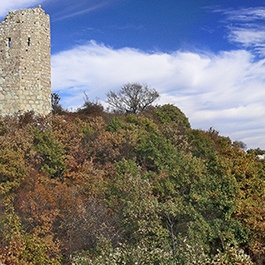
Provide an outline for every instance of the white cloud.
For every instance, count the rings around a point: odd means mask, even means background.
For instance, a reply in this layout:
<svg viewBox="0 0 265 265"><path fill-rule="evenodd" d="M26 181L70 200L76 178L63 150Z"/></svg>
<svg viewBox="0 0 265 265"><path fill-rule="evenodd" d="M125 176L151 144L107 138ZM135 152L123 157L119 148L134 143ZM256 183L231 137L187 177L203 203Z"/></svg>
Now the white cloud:
<svg viewBox="0 0 265 265"><path fill-rule="evenodd" d="M36 6L36 7L40 4L44 2L46 0L21 0L17 1L5 0L1 0L0 5L0 17L5 17L9 11L16 10L23 8L33 7Z"/></svg>
<svg viewBox="0 0 265 265"><path fill-rule="evenodd" d="M244 47L252 48L257 54L261 55L265 55L264 47L265 43L265 7L256 7L254 8L246 8L234 10L219 10L216 12L222 12L226 17L225 23L227 23L227 28L229 32L227 37L230 42L238 43Z"/></svg>
<svg viewBox="0 0 265 265"><path fill-rule="evenodd" d="M137 82L146 83L151 87L156 88L161 95L159 104L172 103L179 107L188 116L193 128L207 129L212 126L222 134L229 137L233 140L245 141L248 147L256 147L265 148L265 138L260 136L265 134L265 91L264 87L265 79L265 65L263 60L255 61L251 53L243 50L224 52L217 54L205 54L177 51L171 54L163 53L146 53L138 50L127 48L117 50L92 42L85 45L76 47L70 50L62 52L52 56L52 78L53 90L61 95L63 106L73 108L83 105L85 91L90 100L98 99L105 100L106 93L110 90L117 90L124 84L128 82Z"/></svg>
<svg viewBox="0 0 265 265"><path fill-rule="evenodd" d="M263 43L264 43L265 39L265 28L263 27L259 27L259 29L253 28L247 28L231 27L231 31L228 37L230 41L241 43L245 46L247 47L252 46L258 46Z"/></svg>
<svg viewBox="0 0 265 265"><path fill-rule="evenodd" d="M248 22L252 22L253 20L257 21L261 20L261 21L265 19L265 8L263 7L251 7L247 8L243 8L234 10L225 10L220 11L227 15L229 20L232 21Z"/></svg>
<svg viewBox="0 0 265 265"><path fill-rule="evenodd" d="M53 90L60 94L64 106L70 109L82 106L84 99L84 91L91 100L98 99L104 101L106 93L110 90L117 90L124 84L128 82L137 82L146 83L151 87L156 88L161 95L159 104L171 103L181 108L188 117L193 128L207 129L212 126L222 134L230 137L234 140L242 140L250 147L259 147L265 150L265 91L264 87L265 81L265 60L254 61L253 54L244 50L224 52L217 54L188 52L162 53L146 53L135 49L125 48L117 50L95 42L91 42L85 45L61 52L52 56L52 80ZM251 8L250 9L232 10L223 12L229 22L229 40L240 44L244 47L252 48L260 54L265 54L265 8ZM3 17L11 10L36 6L49 0L22 0L18 1L0 0L0 17Z"/></svg>

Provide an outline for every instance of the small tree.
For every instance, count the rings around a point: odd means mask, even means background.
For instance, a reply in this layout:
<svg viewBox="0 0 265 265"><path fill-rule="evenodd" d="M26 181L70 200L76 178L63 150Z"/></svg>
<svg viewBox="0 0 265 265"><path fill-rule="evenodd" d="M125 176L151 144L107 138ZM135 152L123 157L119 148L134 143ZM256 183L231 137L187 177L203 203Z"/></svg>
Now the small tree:
<svg viewBox="0 0 265 265"><path fill-rule="evenodd" d="M121 90L116 93L112 91L107 93L107 97L108 97L106 101L115 111L123 113L135 113L133 114L139 113L143 111L155 101L159 96L158 92L154 89L149 88L147 85L142 85L138 83L126 83L121 89Z"/></svg>
<svg viewBox="0 0 265 265"><path fill-rule="evenodd" d="M54 93L51 94L51 99L52 109L52 113L55 114L59 114L63 112L63 109L59 102L60 102L60 98L61 99L59 95L58 94L54 92Z"/></svg>
<svg viewBox="0 0 265 265"><path fill-rule="evenodd" d="M101 115L103 113L104 109L103 105L98 101L94 101L94 102L89 100L89 98L85 92L85 97L84 99L85 101L81 108L78 108L77 111L78 113L90 115Z"/></svg>

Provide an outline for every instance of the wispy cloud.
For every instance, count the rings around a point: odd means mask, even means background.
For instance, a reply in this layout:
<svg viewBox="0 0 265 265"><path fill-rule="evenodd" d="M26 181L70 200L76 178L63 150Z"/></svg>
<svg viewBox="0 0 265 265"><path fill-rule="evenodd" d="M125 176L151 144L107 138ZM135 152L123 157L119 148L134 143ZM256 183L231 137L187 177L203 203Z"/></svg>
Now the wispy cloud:
<svg viewBox="0 0 265 265"><path fill-rule="evenodd" d="M244 46L247 47L257 47L257 48L265 43L265 27L260 26L258 29L255 25L248 25L248 28L245 24L245 27L235 27L237 26L231 27L227 27L231 30L228 36L230 41L240 43Z"/></svg>
<svg viewBox="0 0 265 265"><path fill-rule="evenodd" d="M217 12L222 12L226 18L225 22L227 26L228 32L227 36L229 41L241 45L246 48L251 48L257 53L261 55L265 55L264 51L265 39L265 7L256 7L254 8L244 8L236 10L217 10Z"/></svg>
<svg viewBox="0 0 265 265"><path fill-rule="evenodd" d="M260 21L264 21L265 17L265 8L263 7L254 7L256 8L251 7L249 8L243 8L235 10L224 10L223 13L227 15L227 17L230 21L245 22Z"/></svg>
<svg viewBox="0 0 265 265"><path fill-rule="evenodd" d="M57 54L52 57L52 78L53 90L62 95L64 107L73 108L83 105L84 90L92 101L97 98L104 101L109 90L117 90L124 84L128 82L143 82L157 89L161 95L160 104L172 103L180 107L189 118L194 128L207 129L212 126L218 130L224 135L230 136L232 139L245 141L249 147L265 147L265 139L260 136L265 134L265 105L264 101L265 95L264 85L265 81L265 60L256 61L251 53L243 50L224 52L217 54L194 53L177 51L173 53L147 53L136 49L126 48L116 50L110 47L94 42L89 43Z"/></svg>
<svg viewBox="0 0 265 265"><path fill-rule="evenodd" d="M101 8L105 6L109 3L108 1L104 1L102 2L98 4L98 3L94 5L89 6L88 8L84 8L84 4L72 6L71 10L66 10L60 15L56 18L53 19L53 21L58 21L63 20L69 18L75 17L76 16L85 14L96 10Z"/></svg>

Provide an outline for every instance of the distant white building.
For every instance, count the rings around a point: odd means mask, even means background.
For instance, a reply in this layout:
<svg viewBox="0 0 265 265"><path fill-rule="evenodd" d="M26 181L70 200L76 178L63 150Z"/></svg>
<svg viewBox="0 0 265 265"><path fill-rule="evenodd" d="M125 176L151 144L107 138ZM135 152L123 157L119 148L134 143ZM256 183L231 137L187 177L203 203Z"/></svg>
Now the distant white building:
<svg viewBox="0 0 265 265"><path fill-rule="evenodd" d="M263 155L256 155L255 159L258 161L264 161L265 159L265 154L261 154Z"/></svg>

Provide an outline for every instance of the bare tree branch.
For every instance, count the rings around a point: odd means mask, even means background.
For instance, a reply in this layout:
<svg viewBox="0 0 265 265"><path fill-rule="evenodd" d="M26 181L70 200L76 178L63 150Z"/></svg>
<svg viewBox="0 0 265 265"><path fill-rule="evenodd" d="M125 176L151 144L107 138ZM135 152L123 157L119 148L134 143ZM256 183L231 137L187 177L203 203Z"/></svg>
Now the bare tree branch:
<svg viewBox="0 0 265 265"><path fill-rule="evenodd" d="M158 92L154 89L149 88L147 85L143 85L138 83L127 83L122 87L120 91L116 92L111 91L107 93L107 98L106 102L117 112L126 113L135 113L133 114L139 113L143 111L155 101L159 96Z"/></svg>

